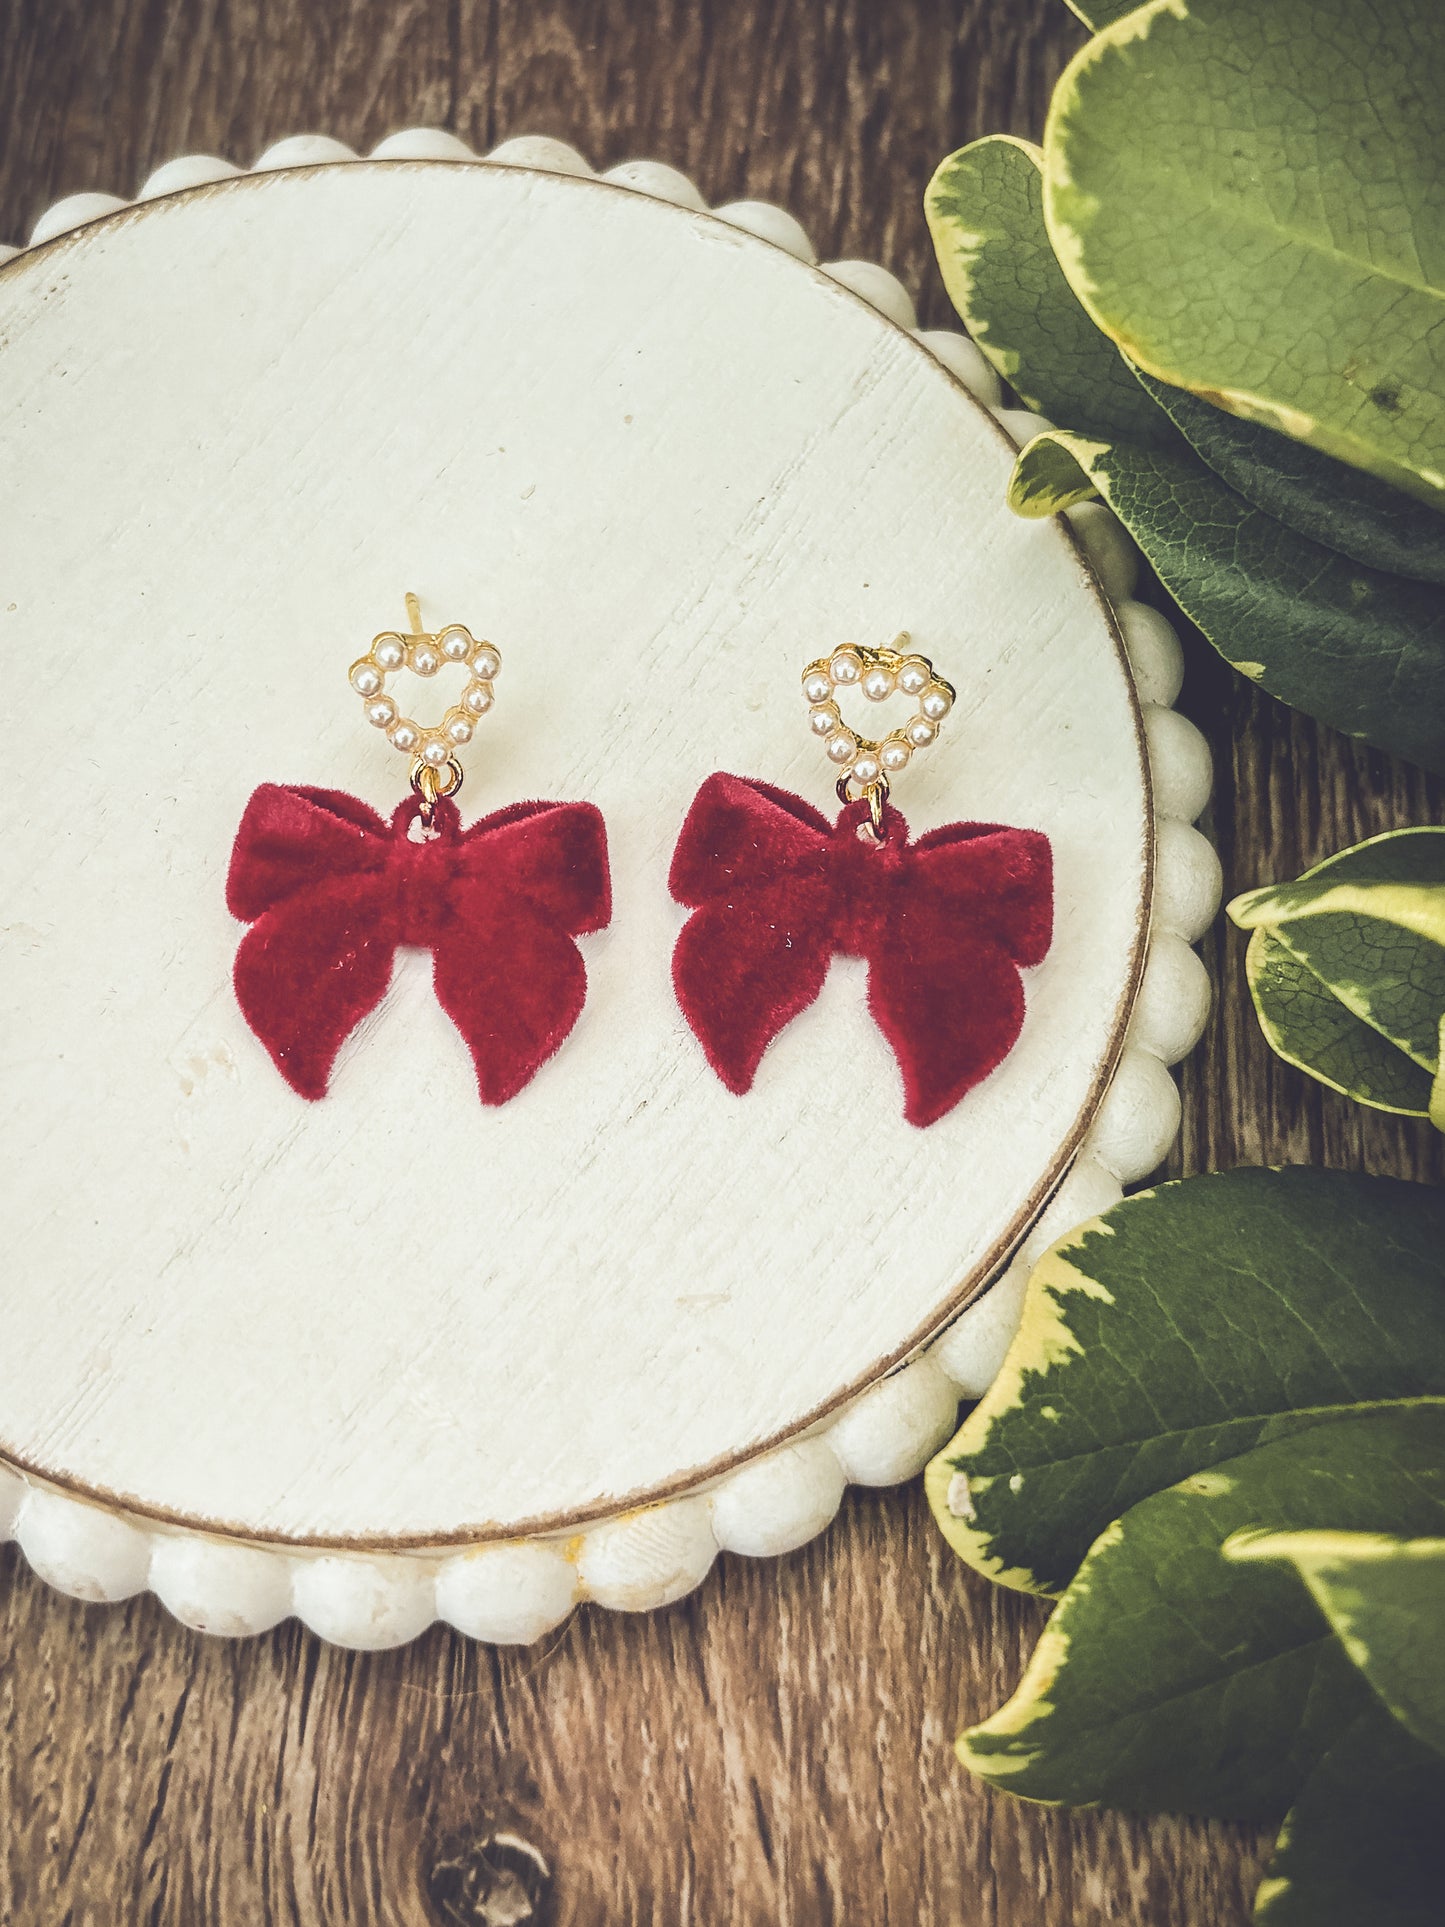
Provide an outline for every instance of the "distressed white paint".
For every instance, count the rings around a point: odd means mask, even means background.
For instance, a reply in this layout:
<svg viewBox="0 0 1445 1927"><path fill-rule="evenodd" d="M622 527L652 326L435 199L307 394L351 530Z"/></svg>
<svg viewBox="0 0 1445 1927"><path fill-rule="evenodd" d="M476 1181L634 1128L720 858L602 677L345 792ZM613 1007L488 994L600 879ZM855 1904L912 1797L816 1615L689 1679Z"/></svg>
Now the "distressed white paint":
<svg viewBox="0 0 1445 1927"><path fill-rule="evenodd" d="M0 276L7 384L5 667L21 733L50 718L66 675L92 700L61 711L74 757L69 813L57 822L12 760L5 997L14 1182L24 1277L0 1377L0 1439L47 1469L192 1515L293 1534L433 1535L608 1502L791 1429L926 1323L1017 1214L1084 1102L1124 981L1145 829L1128 694L1105 622L1059 529L1015 523L999 505L1010 452L987 419L906 336L784 255L716 222L580 183L497 169L387 166L243 183L88 231ZM567 1052L503 1112L475 1108L459 1047L411 960L320 1108L290 1097L238 1020L224 980L237 933L219 900L228 840L250 786L267 777L345 784L383 806L394 793L394 758L356 731L343 668L408 587L502 643L509 665L464 798L477 811L524 793L593 795L612 828L618 920L588 947L593 996ZM896 1079L846 966L769 1059L753 1098L732 1100L704 1072L667 996L666 854L691 788L719 764L827 795L826 774L798 726L796 675L808 653L847 634L874 640L904 622L962 688L950 731L899 791L916 828L968 813L1039 824L1056 840L1061 926L1018 1052L954 1117L920 1134L898 1121ZM932 1361L870 1394L832 1430L854 1477L900 1477L947 1421L944 1373ZM391 1590L372 1596L352 1565L299 1560L301 1610L335 1636L392 1640L436 1610L428 1561L395 1560ZM587 1533L579 1566L631 1603L650 1527ZM688 1573L705 1565L696 1503L678 1509ZM139 737L102 712L137 689ZM866 1124L871 1186L847 1153ZM447 1120L421 1154L417 1118Z"/></svg>

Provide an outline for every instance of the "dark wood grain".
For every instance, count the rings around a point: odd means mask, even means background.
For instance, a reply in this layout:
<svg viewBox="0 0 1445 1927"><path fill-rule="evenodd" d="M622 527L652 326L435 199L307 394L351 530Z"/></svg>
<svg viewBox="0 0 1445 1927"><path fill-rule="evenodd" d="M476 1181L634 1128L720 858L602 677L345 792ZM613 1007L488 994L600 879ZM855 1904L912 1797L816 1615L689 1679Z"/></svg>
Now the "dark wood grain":
<svg viewBox="0 0 1445 1927"><path fill-rule="evenodd" d="M0 1557L0 1921L22 1927L480 1923L968 1923L968 1927L1226 1927L1245 1920L1264 1845L1252 1832L1185 1821L1049 1813L987 1794L953 1763L951 1735L1009 1692L1044 1616L1037 1604L983 1585L948 1556L916 1491L852 1495L825 1540L780 1563L725 1559L696 1597L652 1619L584 1612L536 1651L496 1653L437 1628L402 1653L362 1657L329 1649L293 1625L238 1647L189 1636L147 1598L123 1608L82 1608L39 1585L12 1549ZM272 138L316 128L364 148L402 124L448 124L480 148L522 131L559 134L604 166L636 155L670 159L694 175L709 199L774 198L800 214L824 255L882 259L921 292L924 320L947 320L918 205L940 155L985 130L1037 134L1052 82L1083 34L1060 0L751 0L750 4L373 0L11 0L0 19L0 233L17 240L57 195L94 187L129 193L165 157L202 149L249 162ZM1214 820L1230 891L1296 870L1346 842L1404 821L1441 820L1442 787L1272 706L1195 642L1184 706L1210 733L1221 778ZM1185 1122L1173 1172L1259 1161L1306 1161L1441 1180L1441 1143L1426 1128L1365 1113L1274 1062L1260 1039L1242 989L1240 940L1221 925L1204 948L1221 993L1207 1039L1184 1071Z"/></svg>

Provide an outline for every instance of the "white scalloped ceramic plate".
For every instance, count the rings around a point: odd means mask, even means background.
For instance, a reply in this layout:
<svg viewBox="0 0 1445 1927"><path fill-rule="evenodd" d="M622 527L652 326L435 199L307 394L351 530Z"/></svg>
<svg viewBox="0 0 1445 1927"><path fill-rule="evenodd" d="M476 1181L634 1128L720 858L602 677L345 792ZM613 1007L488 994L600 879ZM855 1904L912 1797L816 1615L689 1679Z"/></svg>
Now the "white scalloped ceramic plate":
<svg viewBox="0 0 1445 1927"><path fill-rule="evenodd" d="M0 1503L33 1564L67 1589L113 1598L148 1582L189 1623L242 1632L294 1611L339 1641L391 1644L439 1614L484 1638L532 1638L582 1597L644 1607L694 1585L718 1549L782 1551L825 1525L848 1478L881 1484L912 1474L995 1367L1015 1315L1023 1268L976 1298L1023 1238L1027 1255L1155 1165L1178 1125L1169 1063L1198 1035L1208 990L1189 945L1218 899L1217 863L1190 824L1209 789L1203 740L1173 712L1178 648L1162 620L1128 599L1133 553L1100 507L1071 518L1117 608L1143 711L1107 603L1062 526L1018 523L1001 506L1011 450L991 373L963 336L915 336L907 293L870 263L816 268L796 222L756 203L708 214L681 175L639 162L601 182L557 143L512 143L479 165L447 135L398 135L367 165L316 139L281 144L249 176L194 158L160 170L134 207L90 196L54 208L0 279L6 676L11 718L4 861L10 1286L0 1376ZM246 795L264 779L340 786L384 808L401 793L401 760L358 726L344 672L407 589L502 646L508 670L468 765L468 814L527 795L591 797L608 817L616 910L610 931L586 941L589 1006L561 1054L512 1105L485 1112L417 956L346 1052L328 1100L308 1107L283 1086L233 1006L223 872ZM897 787L914 830L969 815L1045 828L1056 848L1057 932L1016 1051L961 1107L924 1133L901 1123L897 1077L847 964L771 1052L751 1097L732 1099L708 1073L670 998L667 856L693 788L720 766L829 798L829 772L799 721L802 663L839 640L883 641L905 625L961 691L948 731ZM65 771L63 802L34 780L34 750Z"/></svg>

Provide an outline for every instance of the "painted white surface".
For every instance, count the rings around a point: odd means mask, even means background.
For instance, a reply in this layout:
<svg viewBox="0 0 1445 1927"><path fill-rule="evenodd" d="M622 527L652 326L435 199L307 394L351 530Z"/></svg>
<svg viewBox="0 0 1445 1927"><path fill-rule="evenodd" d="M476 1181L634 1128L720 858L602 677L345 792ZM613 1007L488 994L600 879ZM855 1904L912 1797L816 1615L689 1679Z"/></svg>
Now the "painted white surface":
<svg viewBox="0 0 1445 1927"><path fill-rule="evenodd" d="M516 170L388 165L243 181L86 231L0 275L6 410L0 504L7 596L0 620L15 745L63 740L72 777L58 818L18 752L7 760L3 998L14 1279L0 1383L0 1445L51 1472L184 1515L294 1536L436 1536L619 1502L790 1430L925 1327L1020 1212L1083 1105L1124 986L1147 824L1127 685L1105 620L1060 529L1017 522L1000 505L1011 452L988 418L909 337L775 247L654 200ZM385 807L398 793L395 756L357 725L344 670L410 587L505 650L498 705L468 759L468 815L527 794L593 797L608 815L618 909L611 932L587 942L590 1004L565 1052L509 1107L478 1108L462 1050L412 957L319 1107L290 1095L234 1011L227 975L238 934L220 897L231 833L257 780L334 783ZM898 789L915 830L969 814L1046 828L1059 864L1059 931L1015 1055L948 1119L920 1134L901 1123L896 1072L861 1006L861 970L842 964L741 1101L715 1083L672 1006L666 966L680 916L664 889L670 845L694 787L715 766L770 778L827 804L829 771L798 723L801 664L837 639L883 640L905 624L961 690L944 742ZM858 1420L854 1476L900 1476ZM306 1593L311 1621L342 1611L330 1579Z"/></svg>

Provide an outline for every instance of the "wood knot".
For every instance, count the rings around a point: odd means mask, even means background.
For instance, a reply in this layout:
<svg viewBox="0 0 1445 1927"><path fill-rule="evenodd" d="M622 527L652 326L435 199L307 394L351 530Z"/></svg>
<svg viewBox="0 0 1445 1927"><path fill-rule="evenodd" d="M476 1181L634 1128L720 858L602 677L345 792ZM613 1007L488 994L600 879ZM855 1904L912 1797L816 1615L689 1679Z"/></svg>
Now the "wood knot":
<svg viewBox="0 0 1445 1927"><path fill-rule="evenodd" d="M427 1897L436 1920L445 1927L540 1927L551 1918L552 1870L543 1854L517 1833L499 1829L457 1846L432 1866L426 1881Z"/></svg>

